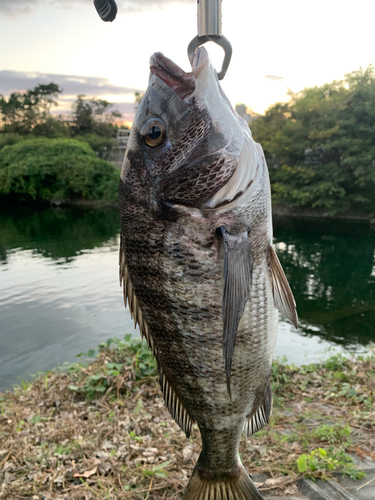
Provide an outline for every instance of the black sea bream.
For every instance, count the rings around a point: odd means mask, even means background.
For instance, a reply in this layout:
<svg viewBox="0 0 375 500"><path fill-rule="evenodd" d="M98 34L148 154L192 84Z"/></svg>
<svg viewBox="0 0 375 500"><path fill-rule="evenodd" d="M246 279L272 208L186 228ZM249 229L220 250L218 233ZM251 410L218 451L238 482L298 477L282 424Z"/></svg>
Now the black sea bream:
<svg viewBox="0 0 375 500"><path fill-rule="evenodd" d="M124 289L125 300L157 360L161 386L167 408L188 437L195 421L202 435L203 448L184 496L184 500L249 500L262 498L241 464L238 449L242 431L248 436L262 428L269 418L272 409L271 364L277 336L277 308L296 325L297 317L293 296L272 245L271 198L268 171L261 146L253 141L248 125L235 112L223 92L205 49L201 47L195 54L191 73L186 73L159 52L152 56L149 85L136 114L121 173L120 190L121 239L120 258L120 279Z"/></svg>

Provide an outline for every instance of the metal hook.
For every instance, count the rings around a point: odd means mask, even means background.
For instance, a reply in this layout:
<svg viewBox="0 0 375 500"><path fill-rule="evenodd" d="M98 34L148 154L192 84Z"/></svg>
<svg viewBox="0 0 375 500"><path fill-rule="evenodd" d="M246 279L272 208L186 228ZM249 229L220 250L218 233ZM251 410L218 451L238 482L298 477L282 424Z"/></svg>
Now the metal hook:
<svg viewBox="0 0 375 500"><path fill-rule="evenodd" d="M189 43L188 50L188 56L191 64L192 64L194 55L198 47L210 41L215 43L223 48L225 54L221 70L218 74L218 79L221 80L223 79L228 69L232 54L232 47L229 41L222 35L204 35L202 36L197 36Z"/></svg>
<svg viewBox="0 0 375 500"><path fill-rule="evenodd" d="M223 48L225 55L221 70L218 74L218 79L221 80L224 78L230 62L232 54L232 48L230 43L222 34L222 24L221 20L222 16L221 11L221 0L197 0L198 18L198 36L191 41L188 47L188 56L191 63L192 63L195 51L200 46L210 41L214 42Z"/></svg>

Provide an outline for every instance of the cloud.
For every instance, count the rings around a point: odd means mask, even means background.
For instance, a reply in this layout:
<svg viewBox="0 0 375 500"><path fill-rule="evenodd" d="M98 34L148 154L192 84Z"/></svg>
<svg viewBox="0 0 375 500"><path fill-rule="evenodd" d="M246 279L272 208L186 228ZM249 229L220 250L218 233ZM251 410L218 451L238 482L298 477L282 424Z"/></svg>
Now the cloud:
<svg viewBox="0 0 375 500"><path fill-rule="evenodd" d="M110 83L108 79L97 77L89 77L73 75L69 75L23 72L0 70L0 94L6 95L17 90L21 92L33 88L39 84L47 84L51 82L57 83L63 90L63 94L59 95L59 105L51 111L53 115L69 115L71 112L72 104L75 100L77 95L83 94L89 97L98 97L108 95L119 95L134 94L134 92L143 92L141 89L116 86ZM118 110L122 115L121 121L132 122L135 114L134 103L121 102L119 103L114 103L112 110Z"/></svg>
<svg viewBox="0 0 375 500"><path fill-rule="evenodd" d="M112 85L108 79L100 77L88 77L84 76L41 73L35 72L36 73L4 70L0 70L0 94L6 95L14 91L22 91L31 89L40 84L47 84L51 82L57 83L63 90L64 96L75 96L82 94L89 96L118 95L133 94L141 89Z"/></svg>
<svg viewBox="0 0 375 500"><path fill-rule="evenodd" d="M116 110L120 112L122 116L118 121L121 122L132 122L134 118L135 112L135 103L113 103L113 107L109 111L114 111ZM60 101L60 102L58 107L51 110L51 114L55 116L64 116L66 117L72 114L72 105L73 99Z"/></svg>
<svg viewBox="0 0 375 500"><path fill-rule="evenodd" d="M276 81L284 79L285 78L280 76L274 75L266 75L265 78L268 79L273 80L271 81Z"/></svg>
<svg viewBox="0 0 375 500"><path fill-rule="evenodd" d="M16 16L28 14L38 9L43 7L62 8L66 8L70 9L78 4L86 5L93 9L94 9L93 2L92 0L0 0L0 16L3 14L9 17L16 17ZM117 0L117 2L119 13L126 11L140 11L152 8L163 8L169 4L178 3L195 3L195 0Z"/></svg>

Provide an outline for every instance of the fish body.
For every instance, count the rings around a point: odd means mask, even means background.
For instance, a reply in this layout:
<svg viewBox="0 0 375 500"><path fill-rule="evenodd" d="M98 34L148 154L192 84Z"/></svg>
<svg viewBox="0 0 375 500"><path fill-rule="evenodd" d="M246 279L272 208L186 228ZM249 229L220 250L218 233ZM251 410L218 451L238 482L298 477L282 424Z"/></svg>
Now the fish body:
<svg viewBox="0 0 375 500"><path fill-rule="evenodd" d="M185 73L159 52L152 57L149 86L136 113L121 173L119 202L121 223L120 280L123 285L125 300L157 360L161 387L167 407L178 424L189 437L193 421L198 424L202 438L202 451L184 496L185 499L262 499L242 465L237 451L242 432L249 436L263 427L268 420L272 409L271 365L277 337L277 307L296 324L297 319L293 297L272 245L271 197L268 172L262 148L254 142L247 124L236 114L222 90L205 49L200 47L195 56L191 73Z"/></svg>

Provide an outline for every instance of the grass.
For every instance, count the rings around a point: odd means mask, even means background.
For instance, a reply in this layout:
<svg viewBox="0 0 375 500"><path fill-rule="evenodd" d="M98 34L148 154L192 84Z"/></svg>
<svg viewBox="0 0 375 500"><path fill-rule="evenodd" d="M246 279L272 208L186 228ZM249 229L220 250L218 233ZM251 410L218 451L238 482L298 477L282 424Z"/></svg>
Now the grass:
<svg viewBox="0 0 375 500"><path fill-rule="evenodd" d="M199 432L196 426L189 441L168 414L159 390L155 363L144 343L128 336L123 340L111 339L94 350L78 355L77 361L64 371L45 372L35 379L0 395L0 498L8 500L29 499L67 500L76 499L155 499L180 499L201 450ZM275 405L270 424L250 438L241 442L240 453L245 466L254 477L257 485L264 494L279 492L292 495L297 493L296 482L302 477L326 479L339 472L359 479L362 474L352 463L351 455L375 458L374 440L375 424L375 368L373 355L348 360L336 355L324 363L298 367L282 362L274 362L272 376ZM268 479L257 482L257 473L267 473Z"/></svg>

